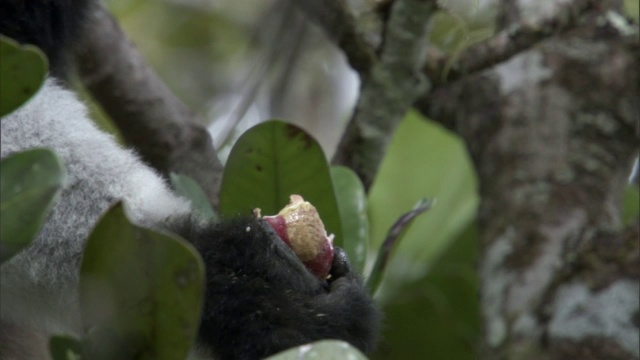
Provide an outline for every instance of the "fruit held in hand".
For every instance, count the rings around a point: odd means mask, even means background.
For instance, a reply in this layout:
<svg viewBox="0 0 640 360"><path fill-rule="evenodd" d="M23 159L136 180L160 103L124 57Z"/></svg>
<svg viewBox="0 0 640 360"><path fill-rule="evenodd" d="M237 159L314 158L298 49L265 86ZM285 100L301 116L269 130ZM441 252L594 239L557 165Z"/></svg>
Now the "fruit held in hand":
<svg viewBox="0 0 640 360"><path fill-rule="evenodd" d="M323 280L327 277L331 268L334 254L333 245L333 235L328 236L323 224L315 207L298 195L291 195L289 204L282 209L277 215L263 217L275 230L285 243L287 243L310 271Z"/></svg>

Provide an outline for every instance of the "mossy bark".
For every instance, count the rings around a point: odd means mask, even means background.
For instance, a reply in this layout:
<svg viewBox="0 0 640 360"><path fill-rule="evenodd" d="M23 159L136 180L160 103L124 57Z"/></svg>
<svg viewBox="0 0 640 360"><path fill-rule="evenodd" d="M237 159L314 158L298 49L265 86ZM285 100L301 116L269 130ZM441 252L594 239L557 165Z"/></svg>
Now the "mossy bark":
<svg viewBox="0 0 640 360"><path fill-rule="evenodd" d="M485 326L482 343L482 359L635 359L639 357L638 331L640 262L638 223L626 227L622 224L621 201L632 163L638 152L640 102L639 97L639 48L637 31L621 25L621 16L611 11L595 11L586 15L574 29L550 38L488 70L436 90L430 97L429 115L456 131L465 139L479 175L481 197L480 224L481 257L479 267L483 285L481 297Z"/></svg>

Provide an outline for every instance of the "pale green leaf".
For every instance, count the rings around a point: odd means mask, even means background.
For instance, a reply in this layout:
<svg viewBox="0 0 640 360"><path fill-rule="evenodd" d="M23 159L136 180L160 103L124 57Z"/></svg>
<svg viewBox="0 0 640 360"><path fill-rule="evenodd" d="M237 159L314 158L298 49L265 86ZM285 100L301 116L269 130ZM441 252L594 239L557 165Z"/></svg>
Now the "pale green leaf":
<svg viewBox="0 0 640 360"><path fill-rule="evenodd" d="M159 233L132 225L127 219L122 204L117 204L102 218L88 240L81 268L80 288L82 317L85 328L93 328L87 340L86 355L92 359L185 359L195 339L199 324L203 291L204 273L202 261L196 250L185 241L172 235Z"/></svg>
<svg viewBox="0 0 640 360"><path fill-rule="evenodd" d="M213 222L217 222L218 218L216 213L209 201L208 197L204 191L195 180L188 176L179 174L171 173L170 177L172 185L176 192L190 201L193 209L204 219Z"/></svg>
<svg viewBox="0 0 640 360"><path fill-rule="evenodd" d="M36 236L60 191L65 180L65 174L63 166L60 160L54 153L47 149L33 149L6 157L0 163L0 261L4 262L28 245Z"/></svg>
<svg viewBox="0 0 640 360"><path fill-rule="evenodd" d="M357 176L352 170L342 166L336 166L331 168L331 175L337 199L343 232L344 239L341 241L343 249L345 250L352 264L361 272L364 270L365 263L368 251L369 240L370 241L367 197L363 185Z"/></svg>
<svg viewBox="0 0 640 360"><path fill-rule="evenodd" d="M324 340L290 349L267 358L266 360L346 360L367 360L366 356L357 349L346 342L335 340Z"/></svg>
<svg viewBox="0 0 640 360"><path fill-rule="evenodd" d="M4 36L0 35L0 76L0 117L3 117L16 109L23 104L35 94L44 82L48 68L48 64L45 54L39 49L30 45L21 45L12 39Z"/></svg>

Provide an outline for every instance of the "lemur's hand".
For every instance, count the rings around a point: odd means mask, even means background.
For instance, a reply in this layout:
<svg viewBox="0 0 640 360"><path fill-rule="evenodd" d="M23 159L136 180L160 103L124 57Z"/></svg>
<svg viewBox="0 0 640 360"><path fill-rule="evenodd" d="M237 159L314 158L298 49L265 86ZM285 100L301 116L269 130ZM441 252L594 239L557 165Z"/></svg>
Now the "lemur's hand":
<svg viewBox="0 0 640 360"><path fill-rule="evenodd" d="M342 249L336 248L330 279L323 280L311 274L289 247L278 237L270 226L260 219L237 219L229 222L208 226L194 242L205 262L207 287L200 334L200 341L209 346L214 355L223 359L259 359L291 347L322 339L337 339L346 341L367 353L373 349L377 340L379 315L373 301L364 289L360 276L353 271L346 255Z"/></svg>

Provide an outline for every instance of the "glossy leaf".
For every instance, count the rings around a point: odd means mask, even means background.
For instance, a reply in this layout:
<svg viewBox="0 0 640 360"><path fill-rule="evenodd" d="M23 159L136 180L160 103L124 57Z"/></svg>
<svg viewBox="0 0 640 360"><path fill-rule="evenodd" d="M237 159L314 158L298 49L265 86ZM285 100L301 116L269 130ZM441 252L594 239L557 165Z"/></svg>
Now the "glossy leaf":
<svg viewBox="0 0 640 360"><path fill-rule="evenodd" d="M414 205L417 199L424 198L437 199L438 205L431 209L427 215L418 217L406 232L400 244L396 247L385 272L385 278L377 295L381 303L397 296L398 288L405 282L410 282L424 277L433 262L475 216L478 201L476 176L464 144L460 139L440 126L427 120L415 112L410 112L399 126L382 165L377 178L369 194L369 210L372 240L371 247L377 249L385 240L388 230L396 219Z"/></svg>
<svg viewBox="0 0 640 360"><path fill-rule="evenodd" d="M197 252L190 244L177 237L134 226L127 219L122 205L118 203L100 221L88 239L81 268L80 288L82 317L85 327L94 329L86 340L85 354L92 359L185 359L194 340L199 326L204 277L202 261Z"/></svg>
<svg viewBox="0 0 640 360"><path fill-rule="evenodd" d="M59 158L52 151L45 149L34 149L8 156L0 162L0 260L4 262L28 245L36 236L60 191L65 180L65 174L63 166Z"/></svg>
<svg viewBox="0 0 640 360"><path fill-rule="evenodd" d="M23 104L35 94L44 82L48 69L48 63L46 57L42 51L34 46L28 45L23 46L12 39L0 35L0 73L0 109L0 118L8 114L16 109Z"/></svg>
<svg viewBox="0 0 640 360"><path fill-rule="evenodd" d="M269 121L257 125L246 132L240 137L232 149L226 164L221 188L220 211L223 216L250 215L253 208L260 208L263 215L274 215L288 203L290 194L298 194L316 207L324 223L328 233L333 233L336 237L335 245L340 246L343 239L339 212L326 159L318 143L308 134L296 126L280 121Z"/></svg>
<svg viewBox="0 0 640 360"><path fill-rule="evenodd" d="M475 217L478 201L476 176L464 144L459 137L412 111L399 126L369 197L372 244L381 244L394 220L414 204L417 197L437 198L437 205L426 214L415 219L394 251L385 270L382 284L375 297L385 313L384 339L387 345L371 356L376 359L426 358L436 360L470 360L475 358L473 346L478 334L478 298L474 259L466 260L459 267L442 255L454 247L463 255L477 247L477 238L470 238L458 243L460 236ZM431 282L429 275L442 274L436 283ZM438 271L439 264L443 266L442 272Z"/></svg>
<svg viewBox="0 0 640 360"><path fill-rule="evenodd" d="M176 192L180 195L191 201L192 207L197 213L201 215L203 219L217 223L218 217L206 194L199 184L189 176L172 173L170 176L172 185Z"/></svg>
<svg viewBox="0 0 640 360"><path fill-rule="evenodd" d="M368 251L368 247L370 238L369 233L369 223L367 209L367 197L363 185L355 173L351 169L341 166L336 166L331 168L331 174L334 188L336 193L344 238L342 242L342 247L347 253L351 262L361 273L364 269L365 263Z"/></svg>
<svg viewBox="0 0 640 360"><path fill-rule="evenodd" d="M335 340L323 340L293 348L267 358L266 360L314 360L318 359L327 360L342 360L346 359L353 360L365 360L368 358L357 349L346 342Z"/></svg>

